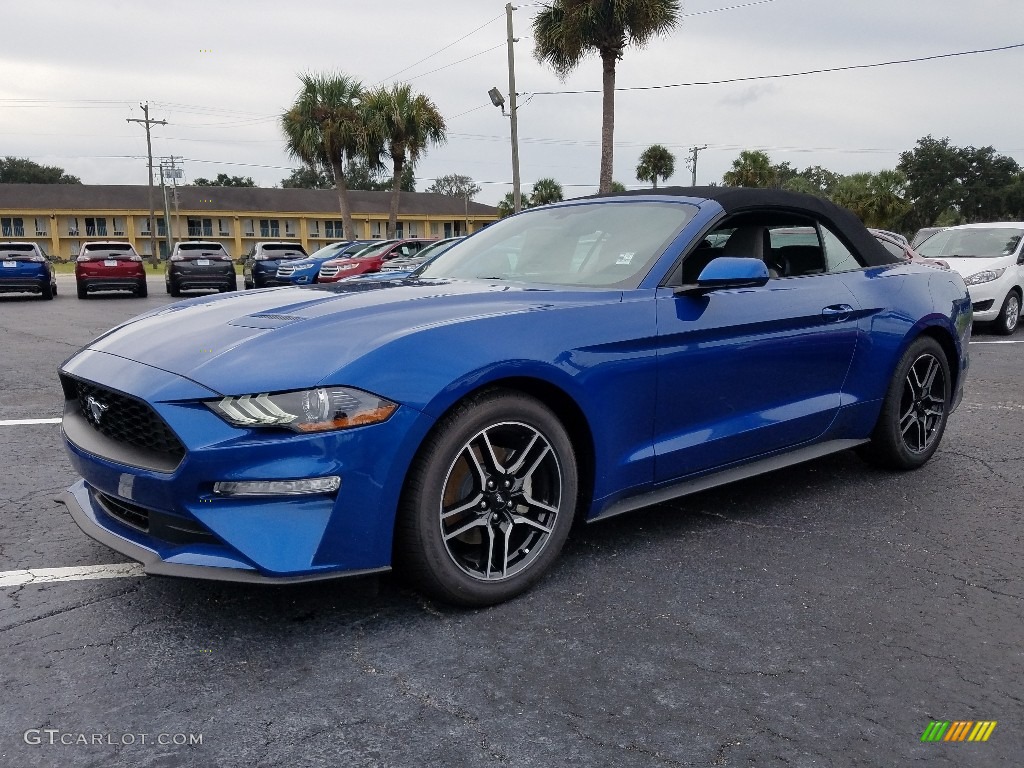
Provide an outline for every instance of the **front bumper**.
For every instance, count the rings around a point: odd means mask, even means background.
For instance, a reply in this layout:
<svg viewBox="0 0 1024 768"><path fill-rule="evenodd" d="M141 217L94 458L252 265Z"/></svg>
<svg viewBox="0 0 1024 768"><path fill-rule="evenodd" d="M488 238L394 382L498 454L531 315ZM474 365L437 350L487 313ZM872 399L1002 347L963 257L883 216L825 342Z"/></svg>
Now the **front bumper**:
<svg viewBox="0 0 1024 768"><path fill-rule="evenodd" d="M973 318L975 322L989 322L995 320L999 315L1006 297L1013 285L1012 280L1005 279L1005 275L999 279L984 283L967 286L973 306Z"/></svg>
<svg viewBox="0 0 1024 768"><path fill-rule="evenodd" d="M128 451L116 457L99 442L73 441L78 426L62 431L71 462L83 479L64 498L75 520L87 535L144 564L148 573L270 583L313 580L378 571L390 567L394 521L405 471L432 421L417 410L401 406L386 423L336 432L304 435L285 431L241 429L230 426L198 401L219 396L189 380L143 364L88 350L69 360L62 372L146 402L178 437L186 452L177 464L141 466ZM342 477L342 487L334 494L242 498L219 496L212 491L214 481L283 480L331 475Z"/></svg>

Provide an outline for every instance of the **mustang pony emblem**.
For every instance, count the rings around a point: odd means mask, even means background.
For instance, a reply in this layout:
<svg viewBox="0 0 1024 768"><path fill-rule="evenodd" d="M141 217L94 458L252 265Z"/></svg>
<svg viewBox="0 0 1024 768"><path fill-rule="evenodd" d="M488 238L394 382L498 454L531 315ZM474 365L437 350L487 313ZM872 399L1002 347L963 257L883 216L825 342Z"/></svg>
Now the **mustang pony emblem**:
<svg viewBox="0 0 1024 768"><path fill-rule="evenodd" d="M100 421L104 413L108 410L109 406L101 403L92 396L87 396L85 403L94 421L98 424Z"/></svg>

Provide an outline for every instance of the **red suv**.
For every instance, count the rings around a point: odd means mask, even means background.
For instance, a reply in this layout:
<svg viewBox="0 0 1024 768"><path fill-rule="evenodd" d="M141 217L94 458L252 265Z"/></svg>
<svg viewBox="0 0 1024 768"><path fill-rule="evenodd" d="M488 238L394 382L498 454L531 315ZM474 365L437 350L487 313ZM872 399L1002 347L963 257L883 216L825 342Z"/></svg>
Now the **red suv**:
<svg viewBox="0 0 1024 768"><path fill-rule="evenodd" d="M85 300L89 292L124 290L132 291L136 297L146 297L148 293L145 270L141 257L130 243L119 241L94 241L82 245L75 268L78 297Z"/></svg>
<svg viewBox="0 0 1024 768"><path fill-rule="evenodd" d="M383 263L395 258L412 256L434 241L425 239L404 239L385 242L370 246L351 257L331 260L324 262L316 279L317 283L336 282L355 275L380 271Z"/></svg>

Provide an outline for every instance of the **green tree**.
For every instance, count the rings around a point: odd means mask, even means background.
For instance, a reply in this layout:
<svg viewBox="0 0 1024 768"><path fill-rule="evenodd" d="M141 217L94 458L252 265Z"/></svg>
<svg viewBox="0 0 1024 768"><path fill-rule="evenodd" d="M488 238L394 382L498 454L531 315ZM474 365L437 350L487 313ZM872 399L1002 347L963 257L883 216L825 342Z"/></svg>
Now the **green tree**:
<svg viewBox="0 0 1024 768"><path fill-rule="evenodd" d="M562 186L554 179L549 177L545 177L537 180L532 187L529 197L531 206L538 206L561 201L564 199L563 190Z"/></svg>
<svg viewBox="0 0 1024 768"><path fill-rule="evenodd" d="M454 174L449 174L438 178L424 191L442 194L463 199L473 200L483 189L474 182L472 178L464 175Z"/></svg>
<svg viewBox="0 0 1024 768"><path fill-rule="evenodd" d="M666 181L674 174L675 166L675 157L664 145L656 144L647 148L641 153L636 170L636 178L642 182L650 182L657 190L659 177L662 181Z"/></svg>
<svg viewBox="0 0 1024 768"><path fill-rule="evenodd" d="M391 176L382 165L372 169L364 158L357 158L346 164L346 177L349 190L389 191L392 186ZM401 192L415 192L415 166L410 163L403 168L401 183Z"/></svg>
<svg viewBox="0 0 1024 768"><path fill-rule="evenodd" d="M766 188L778 186L776 168L772 163L768 154L762 151L756 151L744 150L732 164L732 168L723 175L723 183L731 187L743 187Z"/></svg>
<svg viewBox="0 0 1024 768"><path fill-rule="evenodd" d="M62 167L41 165L27 158L19 158L11 156L7 156L0 160L0 183L30 183L53 184L82 184L81 180L77 177L66 173Z"/></svg>
<svg viewBox="0 0 1024 768"><path fill-rule="evenodd" d="M616 193L625 192L626 190L625 185L620 182L613 180L610 187L610 192Z"/></svg>
<svg viewBox="0 0 1024 768"><path fill-rule="evenodd" d="M397 225L403 171L407 164L414 165L430 145L443 144L446 140L446 124L436 105L425 94L416 94L408 84L397 84L390 87L381 86L367 94L363 102L364 115L370 140L368 152L371 167L380 164L384 155L390 157L393 169L390 207L387 236L393 238Z"/></svg>
<svg viewBox="0 0 1024 768"><path fill-rule="evenodd" d="M219 173L215 179L211 180L201 177L194 179L193 186L211 186L234 187L256 187L257 185L251 177L231 176L224 173Z"/></svg>
<svg viewBox="0 0 1024 768"><path fill-rule="evenodd" d="M281 117L281 127L284 132L289 153L311 167L329 169L337 191L345 235L351 237L355 234L344 164L365 150L366 136L361 105L363 91L360 81L343 74L317 74L307 73L299 75L301 87L294 103Z"/></svg>
<svg viewBox="0 0 1024 768"><path fill-rule="evenodd" d="M281 180L280 187L287 188L328 189L334 187L333 177L322 169L303 164L300 168L294 169L288 177Z"/></svg>
<svg viewBox="0 0 1024 768"><path fill-rule="evenodd" d="M614 105L616 66L627 46L644 47L653 37L670 33L678 24L681 11L680 0L553 0L543 4L533 22L534 54L538 61L550 65L562 81L591 53L596 53L602 61L602 141L599 191L606 194L611 190L613 163Z"/></svg>
<svg viewBox="0 0 1024 768"><path fill-rule="evenodd" d="M959 208L964 221L970 223L1014 218L1014 206L1010 204L1011 190L1019 179L1021 168L1013 158L997 154L992 146L982 148L968 147L961 150L966 166L965 176L962 180L962 193Z"/></svg>
<svg viewBox="0 0 1024 768"><path fill-rule="evenodd" d="M512 192L508 192L497 206L500 219L511 215L515 212L514 205L514 197ZM530 197L524 191L521 195L521 210L525 210L532 207Z"/></svg>

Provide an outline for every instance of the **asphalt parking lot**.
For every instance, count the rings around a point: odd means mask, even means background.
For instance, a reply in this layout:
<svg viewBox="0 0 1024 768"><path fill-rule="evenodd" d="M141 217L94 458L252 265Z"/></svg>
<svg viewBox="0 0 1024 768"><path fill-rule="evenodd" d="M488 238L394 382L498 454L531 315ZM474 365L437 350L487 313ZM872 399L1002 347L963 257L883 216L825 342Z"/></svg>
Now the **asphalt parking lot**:
<svg viewBox="0 0 1024 768"><path fill-rule="evenodd" d="M0 297L0 766L900 766L1018 766L1024 747L1024 330L1007 339L976 330L967 392L933 461L915 473L876 471L848 452L581 529L574 534L550 577L521 599L480 611L457 610L427 601L390 576L289 587L262 587L141 577L130 567L101 572L110 578L47 581L24 576L23 570L124 564L126 559L85 537L54 498L75 480L55 425L8 422L59 417L62 399L55 369L80 346L121 320L169 301L161 277L151 277L149 299L112 296L76 300L70 276L62 276L57 300ZM988 741L921 743L931 720L999 722Z"/></svg>

